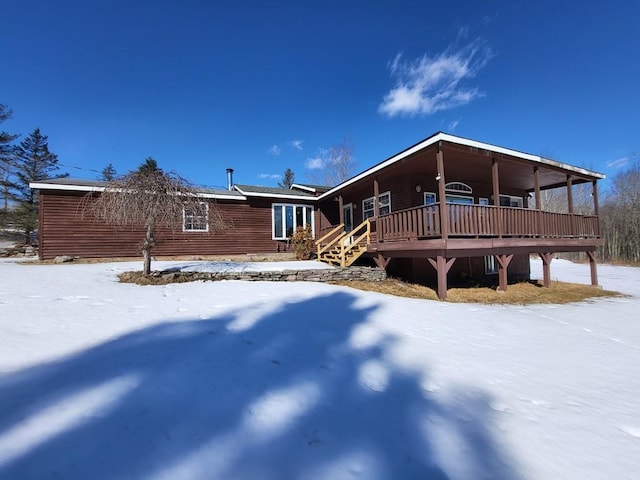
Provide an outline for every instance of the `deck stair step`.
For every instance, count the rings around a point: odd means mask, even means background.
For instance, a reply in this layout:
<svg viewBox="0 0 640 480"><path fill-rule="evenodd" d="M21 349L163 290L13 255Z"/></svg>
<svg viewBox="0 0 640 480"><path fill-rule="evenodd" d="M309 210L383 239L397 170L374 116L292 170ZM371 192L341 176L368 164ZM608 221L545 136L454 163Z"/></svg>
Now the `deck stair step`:
<svg viewBox="0 0 640 480"><path fill-rule="evenodd" d="M349 232L345 231L343 223L334 228L328 233L316 241L317 253L318 260L334 265L343 266L350 266L367 251L367 247L371 242L371 229L369 220L366 220Z"/></svg>

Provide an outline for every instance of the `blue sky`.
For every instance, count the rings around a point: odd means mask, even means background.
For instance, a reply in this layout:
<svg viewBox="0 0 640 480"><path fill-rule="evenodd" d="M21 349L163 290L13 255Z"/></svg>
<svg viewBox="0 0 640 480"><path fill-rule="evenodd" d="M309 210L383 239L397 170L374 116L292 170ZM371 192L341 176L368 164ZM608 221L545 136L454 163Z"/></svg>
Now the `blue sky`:
<svg viewBox="0 0 640 480"><path fill-rule="evenodd" d="M233 166L237 183L275 185L286 168L293 168L298 182L305 182L321 151L348 138L353 143L359 172L439 130L457 135L546 156L612 175L640 156L640 33L640 8L636 1L538 1L362 2L308 2L296 1L212 2L204 0L8 2L2 1L0 100L15 113L0 129L25 136L37 126L49 137L50 146L72 177L93 178L110 161L122 174L152 155L164 169L176 171L198 185L225 185L225 169Z"/></svg>

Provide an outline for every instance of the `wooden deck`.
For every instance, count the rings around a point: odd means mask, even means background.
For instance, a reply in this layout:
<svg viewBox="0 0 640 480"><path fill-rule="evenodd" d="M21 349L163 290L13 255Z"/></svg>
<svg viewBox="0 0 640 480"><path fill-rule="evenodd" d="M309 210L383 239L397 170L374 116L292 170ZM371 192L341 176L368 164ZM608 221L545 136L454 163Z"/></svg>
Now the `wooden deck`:
<svg viewBox="0 0 640 480"><path fill-rule="evenodd" d="M522 208L474 205L446 204L445 222L441 213L441 204L432 204L403 210L380 216L373 223L371 241L365 254L372 256L378 266L386 268L391 258L426 258L437 271L439 298L446 298L446 275L456 258L467 257L494 256L499 265L499 290L507 290L507 269L514 255L538 254L543 262L544 286L550 286L550 264L556 252L586 252L590 261L592 284L597 285L595 250L603 244L600 234L598 216L556 213Z"/></svg>
<svg viewBox="0 0 640 480"><path fill-rule="evenodd" d="M377 223L377 242L409 241L422 239L475 238L489 238L600 239L598 216L592 215L587 216L574 214L554 213L531 209L507 207L447 204L447 222L443 225L441 219L440 204L415 207L380 216Z"/></svg>

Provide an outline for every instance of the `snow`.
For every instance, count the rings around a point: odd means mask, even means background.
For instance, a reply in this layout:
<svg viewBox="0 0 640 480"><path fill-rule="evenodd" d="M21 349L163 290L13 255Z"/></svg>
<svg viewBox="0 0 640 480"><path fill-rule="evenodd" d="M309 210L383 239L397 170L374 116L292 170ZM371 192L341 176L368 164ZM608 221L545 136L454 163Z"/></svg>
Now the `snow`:
<svg viewBox="0 0 640 480"><path fill-rule="evenodd" d="M490 306L398 298L326 284L228 281L146 286L117 283L118 272L140 269L140 263L30 265L0 260L0 479L62 478L221 479L569 479L636 478L640 465L640 416L637 400L640 396L640 268L599 266L601 286L630 295L566 305ZM589 284L589 266L553 260L552 278ZM195 262L154 262L154 268L198 268ZM209 264L200 268L250 268L246 265ZM532 261L532 275L541 277L541 262ZM262 264L259 268L284 269L292 266ZM317 268L310 263L292 268Z"/></svg>

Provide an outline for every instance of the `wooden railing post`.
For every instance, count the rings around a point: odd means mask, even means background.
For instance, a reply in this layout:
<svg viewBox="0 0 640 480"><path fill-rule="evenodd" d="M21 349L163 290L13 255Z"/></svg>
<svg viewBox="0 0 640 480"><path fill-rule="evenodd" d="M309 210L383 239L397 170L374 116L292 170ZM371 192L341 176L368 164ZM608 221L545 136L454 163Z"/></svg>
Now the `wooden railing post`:
<svg viewBox="0 0 640 480"><path fill-rule="evenodd" d="M443 153L440 147L440 142L438 145L438 150L436 155L438 175L437 176L440 211L440 216L441 234L442 238L446 240L448 237L448 227L449 217L447 209L444 166Z"/></svg>

